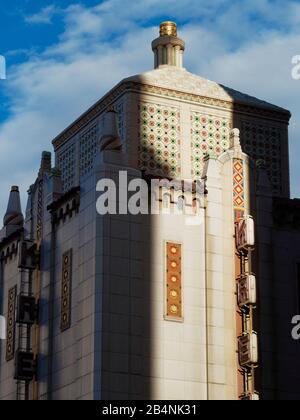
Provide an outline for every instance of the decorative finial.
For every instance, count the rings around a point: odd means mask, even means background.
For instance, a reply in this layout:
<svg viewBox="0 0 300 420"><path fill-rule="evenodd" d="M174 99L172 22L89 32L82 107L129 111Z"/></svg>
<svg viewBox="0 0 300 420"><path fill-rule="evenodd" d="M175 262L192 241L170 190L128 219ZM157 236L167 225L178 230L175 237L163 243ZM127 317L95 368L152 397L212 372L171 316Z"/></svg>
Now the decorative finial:
<svg viewBox="0 0 300 420"><path fill-rule="evenodd" d="M42 153L40 169L39 174L40 175L44 174L46 171L48 174L51 170L51 152L45 151L42 152Z"/></svg>
<svg viewBox="0 0 300 420"><path fill-rule="evenodd" d="M179 68L183 68L183 53L185 49L185 45L184 41L177 37L177 26L175 22L165 21L160 24L160 36L152 42L152 49L154 53L155 63L155 68L158 68L163 65L172 66Z"/></svg>
<svg viewBox="0 0 300 420"><path fill-rule="evenodd" d="M237 128L235 128L230 131L230 148L241 149L240 136L240 130Z"/></svg>
<svg viewBox="0 0 300 420"><path fill-rule="evenodd" d="M177 25L175 22L169 21L165 21L160 24L160 36L172 36L177 37Z"/></svg>
<svg viewBox="0 0 300 420"><path fill-rule="evenodd" d="M117 122L117 118L118 114L113 107L109 107L107 111L104 116L104 123L102 133L100 140L100 151L107 150L112 150L119 151L122 149L122 145L120 137L118 131Z"/></svg>
<svg viewBox="0 0 300 420"><path fill-rule="evenodd" d="M63 192L63 187L61 175L62 175L61 170L57 167L53 167L51 170L50 181L48 185L49 199L49 201L53 202L61 196Z"/></svg>

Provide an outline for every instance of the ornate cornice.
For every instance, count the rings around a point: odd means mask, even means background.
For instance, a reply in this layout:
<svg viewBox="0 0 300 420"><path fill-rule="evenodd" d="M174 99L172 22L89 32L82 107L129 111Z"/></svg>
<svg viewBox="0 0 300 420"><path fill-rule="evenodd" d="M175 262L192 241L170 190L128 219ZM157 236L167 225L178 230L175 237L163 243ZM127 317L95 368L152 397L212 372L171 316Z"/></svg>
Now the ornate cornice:
<svg viewBox="0 0 300 420"><path fill-rule="evenodd" d="M174 89L170 89L163 87L155 86L142 83L124 80L109 92L93 106L89 109L80 117L53 140L53 143L55 151L97 117L115 101L127 92L145 93L157 95L208 106L223 109L237 113L249 114L256 117L279 121L288 124L291 116L290 112L279 108L272 109L262 105L258 107L252 104L248 104L237 100L233 101L198 95L184 92Z"/></svg>
<svg viewBox="0 0 300 420"><path fill-rule="evenodd" d="M90 108L61 133L61 134L54 139L52 143L54 146L55 151L60 147L67 141L76 134L93 120L97 117L106 109L111 106L113 102L124 94L129 88L128 84L121 83L109 92L95 104Z"/></svg>
<svg viewBox="0 0 300 420"><path fill-rule="evenodd" d="M78 213L80 205L80 188L81 187L77 186L68 191L48 206L47 209L52 215L52 222L54 225L58 224L61 220L65 221L66 217L70 217L74 214Z"/></svg>
<svg viewBox="0 0 300 420"><path fill-rule="evenodd" d="M290 112L279 109L271 109L266 106L257 107L251 104L235 101L228 101L221 99L206 96L202 96L190 93L187 93L167 88L147 85L146 84L132 83L134 86L133 90L142 93L158 94L159 95L195 103L219 108L229 110L236 112L249 114L270 119L281 120L285 122L288 122L291 116Z"/></svg>
<svg viewBox="0 0 300 420"><path fill-rule="evenodd" d="M18 244L23 235L24 230L23 226L8 236L3 239L0 243L0 259L5 262L10 258L12 258L12 256L17 255L18 248Z"/></svg>

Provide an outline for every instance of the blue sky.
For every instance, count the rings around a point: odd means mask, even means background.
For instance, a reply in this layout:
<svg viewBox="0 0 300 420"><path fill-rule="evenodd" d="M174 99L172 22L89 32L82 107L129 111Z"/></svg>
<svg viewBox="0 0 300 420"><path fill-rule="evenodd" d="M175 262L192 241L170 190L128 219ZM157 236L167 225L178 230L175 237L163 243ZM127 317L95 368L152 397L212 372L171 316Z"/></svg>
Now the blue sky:
<svg viewBox="0 0 300 420"><path fill-rule="evenodd" d="M186 42L185 67L192 72L261 98L291 110L293 114L290 129L290 140L292 195L300 197L300 144L297 137L300 132L300 82L291 78L292 56L300 54L300 1L282 0L176 0L142 0L70 1L65 0L55 1L13 0L9 2L2 2L0 8L0 53L7 59L7 81L0 80L0 218L4 211L10 185L20 185L24 204L27 188L34 180L42 150L52 150L51 140L68 124L122 78L153 68L153 59L150 44L152 39L157 36L158 26L161 20L168 19L176 20L179 26L180 35Z"/></svg>

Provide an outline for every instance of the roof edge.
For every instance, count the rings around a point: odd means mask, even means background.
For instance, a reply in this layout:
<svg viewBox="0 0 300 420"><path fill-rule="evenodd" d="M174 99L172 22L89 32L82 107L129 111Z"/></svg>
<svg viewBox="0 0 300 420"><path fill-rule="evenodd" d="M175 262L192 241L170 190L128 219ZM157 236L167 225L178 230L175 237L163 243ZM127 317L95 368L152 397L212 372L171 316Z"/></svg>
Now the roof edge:
<svg viewBox="0 0 300 420"><path fill-rule="evenodd" d="M153 93L156 88L158 94L166 94L170 97L180 98L181 96L189 97L188 101L229 109L239 112L254 114L261 117L261 111L264 111L264 116L269 119L277 119L280 115L280 120L288 124L292 114L290 111L267 102L257 105L240 100L236 100L232 101L194 94L176 89L147 84L147 83L131 80L136 76L125 78L116 85L86 111L82 114L72 123L58 135L54 138L52 142L55 151L87 125L91 121L97 117L117 99L127 92L132 91L149 93ZM227 89L232 90L222 85L219 85Z"/></svg>

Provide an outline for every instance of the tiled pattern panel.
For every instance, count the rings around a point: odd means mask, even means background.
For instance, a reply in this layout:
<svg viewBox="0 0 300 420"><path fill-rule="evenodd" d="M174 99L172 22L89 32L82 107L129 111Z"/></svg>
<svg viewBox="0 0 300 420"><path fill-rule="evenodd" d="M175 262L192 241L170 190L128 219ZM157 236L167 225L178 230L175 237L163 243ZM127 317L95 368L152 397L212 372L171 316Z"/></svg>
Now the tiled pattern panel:
<svg viewBox="0 0 300 420"><path fill-rule="evenodd" d="M248 154L255 160L261 160L265 161L267 171L273 186L273 191L275 195L281 194L281 135L280 128L269 125L263 125L248 121L243 121L241 131L241 139L244 152Z"/></svg>
<svg viewBox="0 0 300 420"><path fill-rule="evenodd" d="M169 318L174 318L178 319L182 318L182 250L181 244L167 242L166 245L166 316Z"/></svg>
<svg viewBox="0 0 300 420"><path fill-rule="evenodd" d="M73 143L64 148L61 152L58 153L57 160L57 167L61 170L62 174L62 179L64 191L67 191L73 187L75 182L75 144Z"/></svg>
<svg viewBox="0 0 300 420"><path fill-rule="evenodd" d="M115 107L115 109L117 113L117 116L118 132L123 145L124 143L125 145L125 128L124 109L124 104L123 102L119 102Z"/></svg>
<svg viewBox="0 0 300 420"><path fill-rule="evenodd" d="M6 352L6 361L10 361L14 358L15 342L15 314L16 304L17 286L15 286L8 290L8 300L7 323L7 329Z"/></svg>
<svg viewBox="0 0 300 420"><path fill-rule="evenodd" d="M244 181L245 183L244 176L244 164L243 160L239 159L234 159L233 162L233 204L235 215L235 220L243 216L245 209L245 196Z"/></svg>
<svg viewBox="0 0 300 420"><path fill-rule="evenodd" d="M72 249L63 254L62 265L62 279L61 302L61 331L67 330L71 325L71 298L72 276Z"/></svg>
<svg viewBox="0 0 300 420"><path fill-rule="evenodd" d="M172 178L176 178L180 176L181 172L181 158L180 149L181 145L180 138L180 113L178 108L170 107L147 103L141 103L140 108L140 162L139 160L140 169L154 175Z"/></svg>
<svg viewBox="0 0 300 420"><path fill-rule="evenodd" d="M196 179L202 177L203 161L206 155L218 157L229 148L229 135L232 125L230 121L224 118L221 118L209 115L205 115L197 112L192 112L191 116L192 132L192 177Z"/></svg>
<svg viewBox="0 0 300 420"><path fill-rule="evenodd" d="M80 147L80 155L79 160L80 172L80 176L84 176L92 170L94 161L100 141L101 134L99 132L99 123L102 127L104 120L104 113L100 118L100 122L93 125L86 131L80 135L79 141ZM124 140L125 133L124 122L124 106L123 102L119 102L115 107L117 114L117 119L118 131L123 144L125 143Z"/></svg>
<svg viewBox="0 0 300 420"><path fill-rule="evenodd" d="M94 124L93 126L89 128L86 132L82 133L79 140L80 144L80 157L79 161L80 169L80 176L84 176L92 170L94 161L99 143L100 138L99 137L99 133L98 124Z"/></svg>

